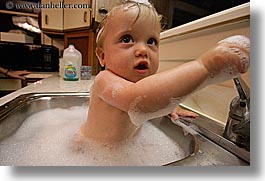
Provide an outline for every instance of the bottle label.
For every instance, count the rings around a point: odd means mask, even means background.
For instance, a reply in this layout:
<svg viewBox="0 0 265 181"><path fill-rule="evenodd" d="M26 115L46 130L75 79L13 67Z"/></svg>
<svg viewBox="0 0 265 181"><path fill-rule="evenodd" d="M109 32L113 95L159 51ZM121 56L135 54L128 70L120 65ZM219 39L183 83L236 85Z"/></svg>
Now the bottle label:
<svg viewBox="0 0 265 181"><path fill-rule="evenodd" d="M76 67L70 64L68 64L65 68L64 75L64 79L69 80L78 80Z"/></svg>

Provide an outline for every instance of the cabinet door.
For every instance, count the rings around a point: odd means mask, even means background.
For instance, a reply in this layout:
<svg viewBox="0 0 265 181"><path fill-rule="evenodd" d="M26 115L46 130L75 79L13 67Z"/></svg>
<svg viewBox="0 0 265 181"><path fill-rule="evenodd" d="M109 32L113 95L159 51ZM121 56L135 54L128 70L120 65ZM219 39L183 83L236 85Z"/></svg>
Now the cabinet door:
<svg viewBox="0 0 265 181"><path fill-rule="evenodd" d="M91 24L91 0L65 0L64 3L66 5L70 8L64 8L64 30L74 29L83 28L85 27L89 28Z"/></svg>
<svg viewBox="0 0 265 181"><path fill-rule="evenodd" d="M63 31L63 8L59 8L51 7L49 8L42 8L42 13L41 11L42 19L42 29L52 30L59 31ZM42 0L42 4L53 5L51 4L56 5L60 4L61 1L62 3L62 0Z"/></svg>
<svg viewBox="0 0 265 181"><path fill-rule="evenodd" d="M77 31L66 33L64 37L64 47L66 48L70 45L68 44L72 44L74 45L76 49L80 51L82 55L82 65L85 65L92 66L92 74L95 75L99 72L100 69L98 60L97 59L95 53L95 33L91 30L83 30L81 31Z"/></svg>
<svg viewBox="0 0 265 181"><path fill-rule="evenodd" d="M111 9L121 3L120 1L122 0L93 0L93 12L95 19L96 22L101 22L105 16L105 14L104 13L100 13L100 10L106 10L107 12L111 11Z"/></svg>

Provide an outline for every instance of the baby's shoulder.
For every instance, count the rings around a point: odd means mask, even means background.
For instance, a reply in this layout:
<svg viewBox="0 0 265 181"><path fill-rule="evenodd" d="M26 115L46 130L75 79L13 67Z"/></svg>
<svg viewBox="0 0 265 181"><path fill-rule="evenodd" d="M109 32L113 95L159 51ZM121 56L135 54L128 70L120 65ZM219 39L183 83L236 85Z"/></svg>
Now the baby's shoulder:
<svg viewBox="0 0 265 181"><path fill-rule="evenodd" d="M100 72L99 72L95 78L94 83L95 84L103 84L109 82L111 81L109 80L111 80L113 76L111 72L107 70L105 70Z"/></svg>
<svg viewBox="0 0 265 181"><path fill-rule="evenodd" d="M107 88L109 89L110 88L119 81L117 78L117 75L107 70L103 70L105 71L101 71L95 78L94 83L94 87L95 89L100 91L101 90L105 90Z"/></svg>
<svg viewBox="0 0 265 181"><path fill-rule="evenodd" d="M109 85L109 84L122 82L128 82L125 79L112 72L108 70L103 70L105 71L102 71L97 75L95 79L95 83L105 84L103 83L105 83Z"/></svg>
<svg viewBox="0 0 265 181"><path fill-rule="evenodd" d="M97 91L100 95L100 91L102 93L108 92L112 92L114 90L121 89L126 87L132 84L132 82L130 82L121 77L116 74L115 74L108 70L105 70L101 72L96 76L94 83L94 87L93 89Z"/></svg>

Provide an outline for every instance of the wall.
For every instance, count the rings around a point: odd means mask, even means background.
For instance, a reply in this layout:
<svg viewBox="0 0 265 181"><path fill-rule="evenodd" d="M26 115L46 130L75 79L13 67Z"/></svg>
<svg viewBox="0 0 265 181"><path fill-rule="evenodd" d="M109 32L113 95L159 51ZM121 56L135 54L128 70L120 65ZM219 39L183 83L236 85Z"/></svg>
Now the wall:
<svg viewBox="0 0 265 181"><path fill-rule="evenodd" d="M237 7L229 9L183 25L166 31L161 33L160 38L160 64L159 71L163 71L183 63L196 59L203 53L215 45L219 41L229 36L240 34L250 37L250 4L246 3ZM203 89L196 93L186 100L183 104L194 110L210 117L223 124L226 122L229 109L229 105L231 101L237 94L234 88L233 80L218 84L209 86L205 89ZM243 76L242 76L247 85L250 87L250 70Z"/></svg>

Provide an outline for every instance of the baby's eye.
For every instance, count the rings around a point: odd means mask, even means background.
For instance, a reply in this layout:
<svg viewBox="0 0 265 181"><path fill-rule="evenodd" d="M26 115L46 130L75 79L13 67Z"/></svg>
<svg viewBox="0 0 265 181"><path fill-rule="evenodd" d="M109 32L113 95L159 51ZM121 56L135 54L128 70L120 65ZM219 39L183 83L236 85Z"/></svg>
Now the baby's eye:
<svg viewBox="0 0 265 181"><path fill-rule="evenodd" d="M157 43L156 39L152 38L150 38L149 40L148 38L147 44L150 45L156 45Z"/></svg>
<svg viewBox="0 0 265 181"><path fill-rule="evenodd" d="M126 43L132 43L133 41L133 39L131 35L126 35L121 38L121 42Z"/></svg>

